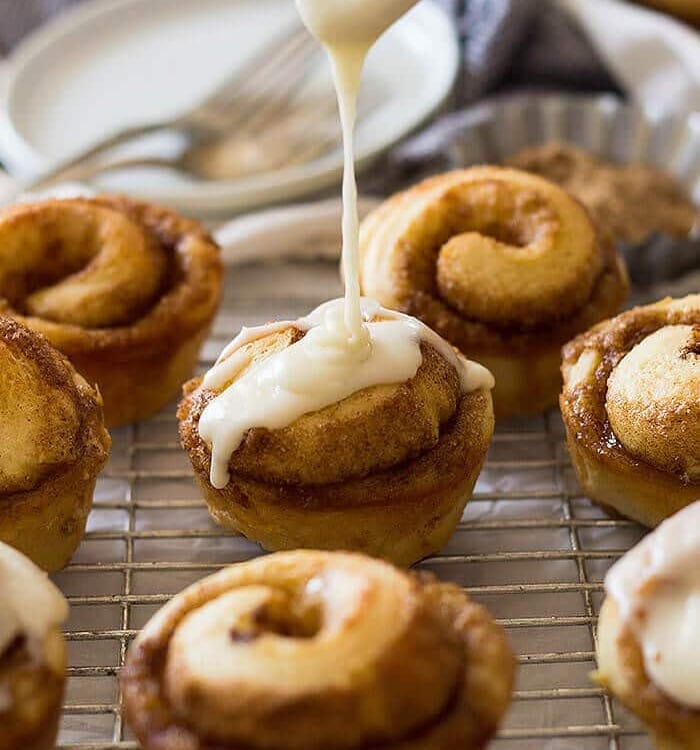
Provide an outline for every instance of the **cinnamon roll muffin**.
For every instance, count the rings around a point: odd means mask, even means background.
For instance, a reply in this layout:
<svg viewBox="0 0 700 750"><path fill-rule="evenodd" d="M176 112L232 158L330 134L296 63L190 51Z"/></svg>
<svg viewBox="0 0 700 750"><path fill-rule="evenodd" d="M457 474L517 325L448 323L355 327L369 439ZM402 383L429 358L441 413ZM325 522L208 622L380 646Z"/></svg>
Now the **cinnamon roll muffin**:
<svg viewBox="0 0 700 750"><path fill-rule="evenodd" d="M0 540L17 548L46 570L57 570L66 564L81 541L92 500L96 477L107 460L110 438L104 427L101 398L75 370L66 358L50 346L43 337L21 326L16 320L0 317L0 498Z"/></svg>
<svg viewBox="0 0 700 750"><path fill-rule="evenodd" d="M503 631L455 585L441 584L430 576L406 574L383 562L352 554L299 551L269 556L230 567L184 590L151 619L130 649L121 677L126 719L145 750L391 750L471 750L484 747L495 732L510 700L515 664Z"/></svg>
<svg viewBox="0 0 700 750"><path fill-rule="evenodd" d="M648 725L658 750L699 750L700 743L700 606L700 502L696 502L664 522L611 568L605 581L607 595L600 613L597 642L598 671L595 678Z"/></svg>
<svg viewBox="0 0 700 750"><path fill-rule="evenodd" d="M570 342L563 350L564 389L560 401L572 461L584 492L592 499L602 505L648 526L653 526L700 497L700 294L676 300L667 299L648 306L635 308L599 325Z"/></svg>
<svg viewBox="0 0 700 750"><path fill-rule="evenodd" d="M340 349L313 350L309 359L295 354L304 338L320 331L310 318L338 312L337 301L322 306L307 319L283 322L245 331L227 347L210 373L187 384L179 412L181 441L189 456L213 518L222 525L238 531L271 550L302 548L345 549L360 551L407 565L442 548L458 523L486 456L494 425L491 395L492 377L483 367L460 358L448 344L414 320L401 318L421 331L415 374L404 383L389 378L380 384L359 388L337 402L333 400L321 408L300 409L298 418L288 421L271 417L277 404L296 398L299 383L319 357L342 357ZM270 377L279 380L279 388L269 398L251 390L240 405L229 399L258 375L261 365L269 366ZM397 315L372 305L366 319L374 326L390 328ZM251 403L263 404L259 422L245 423L241 414ZM282 353L303 361L302 372L286 370ZM340 383L350 380L352 371L339 364L335 376ZM383 375L394 355L378 368Z"/></svg>
<svg viewBox="0 0 700 750"><path fill-rule="evenodd" d="M36 566L14 549L0 542L0 750L51 750L55 743L65 683L66 663L66 647L59 628L67 618L68 606L60 592Z"/></svg>
<svg viewBox="0 0 700 750"><path fill-rule="evenodd" d="M67 356L90 383L98 386L104 399L107 425L115 426L146 418L172 399L189 376L218 305L222 273L218 247L199 225L166 209L113 195L90 199L54 200L14 206L0 213L0 313L12 316L42 335Z"/></svg>
<svg viewBox="0 0 700 750"><path fill-rule="evenodd" d="M627 272L609 237L598 229L582 205L557 186L531 174L495 167L481 167L439 175L391 198L366 218L361 229L361 281L363 292L391 308L416 316L471 358L483 363L495 376L494 404L497 418L539 412L555 404L560 388L560 348L566 341L598 321L618 312L628 292Z"/></svg>

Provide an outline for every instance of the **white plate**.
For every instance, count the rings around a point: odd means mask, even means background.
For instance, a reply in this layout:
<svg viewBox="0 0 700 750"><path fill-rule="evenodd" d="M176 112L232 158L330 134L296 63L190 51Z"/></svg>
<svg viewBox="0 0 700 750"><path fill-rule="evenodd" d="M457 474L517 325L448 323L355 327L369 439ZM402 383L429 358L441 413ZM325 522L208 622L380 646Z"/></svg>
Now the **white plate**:
<svg viewBox="0 0 700 750"><path fill-rule="evenodd" d="M293 0L95 0L72 10L28 38L12 56L6 74L0 118L0 156L14 176L25 178L106 134L129 124L170 116L190 106L294 20ZM450 20L437 6L424 1L382 38L368 61L364 84L379 103L357 130L357 161L363 166L428 118L448 96L458 69L458 46ZM341 156L336 152L304 166L293 167L232 181L193 183L167 172L141 171L107 177L99 184L168 203L189 211L214 212L240 209L289 198L330 185L339 177Z"/></svg>

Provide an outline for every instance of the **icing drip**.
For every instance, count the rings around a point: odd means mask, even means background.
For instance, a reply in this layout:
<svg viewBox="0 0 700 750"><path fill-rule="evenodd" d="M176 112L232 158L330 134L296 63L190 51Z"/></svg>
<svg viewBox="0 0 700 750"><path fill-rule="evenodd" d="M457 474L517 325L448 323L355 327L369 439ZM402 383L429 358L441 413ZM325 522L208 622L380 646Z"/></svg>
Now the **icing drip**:
<svg viewBox="0 0 700 750"><path fill-rule="evenodd" d="M278 429L287 426L303 415L321 410L367 387L404 382L414 377L422 362L421 343L425 342L437 350L458 371L464 393L494 386L493 376L485 368L458 355L449 344L417 319L383 308L373 300L361 299L361 314L370 338L369 351L346 345L343 299L324 303L307 317L294 321L279 322L242 331L224 350L216 364L204 377L203 386L214 391L224 390L207 405L199 420L199 433L212 450L211 479L213 487L222 488L229 482L228 462L249 429L256 427ZM293 326L306 334L299 341L251 366L250 343ZM226 388L244 369L243 375Z"/></svg>
<svg viewBox="0 0 700 750"><path fill-rule="evenodd" d="M372 0L297 0L297 8L306 26L324 47L330 60L336 91L343 138L344 163L342 232L343 236L342 265L345 284L344 333L349 345L367 350L369 335L363 324L360 302L359 261L359 223L357 203L357 188L354 164L354 131L356 120L357 101L364 62L371 47L386 29L416 4L417 0L383 0L379 3Z"/></svg>
<svg viewBox="0 0 700 750"><path fill-rule="evenodd" d="M25 637L31 646L42 641L52 629L58 627L67 618L68 612L67 602L45 573L20 553L7 545L0 542L0 656L17 637Z"/></svg>
<svg viewBox="0 0 700 750"><path fill-rule="evenodd" d="M421 341L430 344L459 371L464 391L493 387L493 379L488 371L459 357L449 345L419 321L381 308L377 303L360 298L359 265L359 228L353 146L357 98L365 57L376 40L397 19L413 6L418 0L297 0L297 6L304 23L324 46L331 61L343 134L344 155L342 264L346 298L324 304L306 318L245 330L226 348L216 365L205 377L203 387L222 392L207 405L199 420L199 434L211 449L210 483L221 490L229 481L228 463L249 429L261 426L271 430L284 428L303 415L323 409L367 387L405 382L414 377L422 362ZM306 333L301 340L253 365L247 343L293 326Z"/></svg>
<svg viewBox="0 0 700 750"><path fill-rule="evenodd" d="M640 643L648 676L669 697L686 706L700 709L700 501L681 511L660 525L610 569L605 581L606 592L616 601L621 616L633 632Z"/></svg>

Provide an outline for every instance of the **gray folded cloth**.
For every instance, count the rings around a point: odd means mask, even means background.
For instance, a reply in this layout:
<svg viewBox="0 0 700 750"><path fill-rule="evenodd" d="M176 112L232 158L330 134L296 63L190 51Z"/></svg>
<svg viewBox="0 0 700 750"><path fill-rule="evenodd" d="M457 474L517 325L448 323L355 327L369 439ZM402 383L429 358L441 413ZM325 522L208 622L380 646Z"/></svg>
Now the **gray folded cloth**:
<svg viewBox="0 0 700 750"><path fill-rule="evenodd" d="M548 0L436 0L454 17L463 44L464 78L459 92L461 104L498 89L526 85L549 86L591 90L615 90L616 86L598 60L592 48L580 31ZM5 55L31 30L62 10L83 0L0 0L0 52Z"/></svg>
<svg viewBox="0 0 700 750"><path fill-rule="evenodd" d="M424 172L455 167L453 144L462 137L466 127L475 114L473 107L486 97L525 91L551 91L608 92L625 95L608 71L585 34L553 0L435 0L455 16L462 52L463 70L450 111L437 118L423 131L394 148L388 155L385 166L363 184L367 191L381 194L390 192Z"/></svg>
<svg viewBox="0 0 700 750"><path fill-rule="evenodd" d="M80 0L0 0L0 55L6 55L26 34L69 6Z"/></svg>

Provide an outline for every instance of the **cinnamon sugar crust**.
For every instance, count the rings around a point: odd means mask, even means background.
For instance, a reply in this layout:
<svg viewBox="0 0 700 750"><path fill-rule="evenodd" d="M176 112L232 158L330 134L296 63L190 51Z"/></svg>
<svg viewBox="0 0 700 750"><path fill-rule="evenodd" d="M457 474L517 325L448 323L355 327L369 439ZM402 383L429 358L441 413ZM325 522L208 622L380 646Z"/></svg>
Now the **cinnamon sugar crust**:
<svg viewBox="0 0 700 750"><path fill-rule="evenodd" d="M92 499L96 476L107 460L110 438L104 427L101 397L74 369L66 357L51 347L43 337L27 329L13 319L0 316L0 368L4 374L0 392L0 539L23 552L44 569L55 570L65 565L81 540Z"/></svg>
<svg viewBox="0 0 700 750"><path fill-rule="evenodd" d="M618 310L629 292L626 271L610 237L596 228L583 205L558 187L535 176L496 167L481 167L435 176L389 199L364 221L362 232L362 288L386 305L418 317L468 355L540 351L551 342L562 344L574 335Z"/></svg>
<svg viewBox="0 0 700 750"><path fill-rule="evenodd" d="M233 566L190 587L156 615L131 649L121 677L127 719L146 750L163 750L174 747L184 750L282 750L311 747L374 750L385 747L397 750L471 750L484 747L493 735L511 698L515 663L502 630L495 625L484 608L472 603L458 587L439 583L429 574L406 574L405 585L394 584L390 593L368 573L366 595L355 600L353 611L344 622L333 611L342 606L340 592L332 596L334 560L341 557L360 573L366 557L312 552L297 552L272 556L258 562L256 569L282 568L280 578L254 576L240 589L233 583L241 566ZM204 630L199 638L213 637L217 626L212 606L229 596L233 607L243 594L268 598L263 606L270 615L253 620L247 640L235 639L234 646L245 660L255 659L256 643L268 633L286 637L285 655L302 674L306 666L314 672L289 688L280 674L280 685L270 682L263 664L238 686L236 694L215 695L197 711L195 699L174 703L168 688L168 677L179 660L182 634L195 628L193 616ZM359 628L369 640L360 653L346 652L346 658L360 662L374 651L373 638L385 644L372 660L373 670L358 670L349 682L336 680L333 671L320 673L307 663L327 639L348 639ZM384 596L395 597L393 622L363 623ZM420 717L403 710L387 723L385 697L396 706L413 702L420 706ZM306 584L311 580L323 580L325 565L329 571L328 586L320 588L320 603ZM379 720L383 739L377 742L366 731ZM227 678L224 668L211 677L212 687ZM308 623L304 619L309 606L321 611ZM258 696L247 712L245 694ZM187 666L181 665L181 677L187 681ZM377 684L366 694L367 680ZM315 560L330 560L319 567ZM247 623L241 612L236 619ZM434 658L422 663L430 652ZM356 704L357 712L346 710Z"/></svg>
<svg viewBox="0 0 700 750"><path fill-rule="evenodd" d="M218 246L199 224L167 209L121 196L103 196L89 199L53 200L11 207L0 214L0 310L46 336L53 345L67 355L89 382L98 384L104 397L107 422L112 427L141 419L157 411L174 396L193 369L200 346L217 311L223 272ZM13 265L13 258L22 258L22 263Z"/></svg>
<svg viewBox="0 0 700 750"><path fill-rule="evenodd" d="M215 395L196 378L184 387L185 395L178 410L181 442L189 456L213 518L223 526L233 528L271 550L299 548L352 549L407 565L441 548L455 529L484 462L494 427L491 393L484 389L462 394L457 370L429 345L423 343L423 362L410 382L366 388L329 407L301 417L281 430L251 429L229 461L230 481L221 491L210 484L211 451L197 430L202 411ZM298 340L302 333L294 328L268 336L250 345L253 363Z"/></svg>
<svg viewBox="0 0 700 750"><path fill-rule="evenodd" d="M514 155L509 161L511 166L537 174L560 185L583 202L602 226L609 229L616 240L634 245L648 240L653 234L661 232L680 240L687 239L691 231L700 218L700 214L681 184L672 176L657 167L644 164L616 164L605 161L569 143L552 142L528 148Z"/></svg>
<svg viewBox="0 0 700 750"><path fill-rule="evenodd" d="M4 412L0 434L8 429L8 437L0 442L0 504L4 496L32 490L51 473L65 471L68 465L87 456L95 456L94 463L100 467L105 460L110 441L102 426L101 398L75 371L66 358L50 346L44 338L32 332L13 319L0 316L0 363L6 373L0 400ZM24 429L30 432L27 457L22 450L25 440ZM19 470L11 464L21 462L23 466Z"/></svg>
<svg viewBox="0 0 700 750"><path fill-rule="evenodd" d="M456 370L431 347L422 344L423 362L415 377L406 383L373 387L353 394L339 403L300 418L287 427L275 430L252 428L230 459L230 472L244 478L287 485L323 485L363 477L374 471L383 471L419 455L437 444L442 428L455 414L460 396L460 383ZM200 471L207 471L211 452L197 432L201 413L217 394L201 386L202 379L198 378L185 386L186 397L179 409L182 442ZM266 357L278 348L265 339L250 346L264 350ZM298 333L291 336L279 334L271 338L292 341L302 336ZM259 362L262 357L254 356L252 362Z"/></svg>
<svg viewBox="0 0 700 750"><path fill-rule="evenodd" d="M625 267L608 233L599 229L581 203L554 184L517 170L485 166L443 174L429 179L385 201L363 221L361 232L361 283L363 292L388 307L416 316L469 357L485 365L494 374L496 385L493 396L497 418L538 413L555 404L561 387L559 372L561 346L575 335L620 310L630 287Z"/></svg>
<svg viewBox="0 0 700 750"><path fill-rule="evenodd" d="M609 321L605 321L568 343L563 350L563 368L565 387L561 397L561 408L570 431L577 442L596 455L599 460L613 467L623 464L652 475L660 470L629 453L613 431L606 407L606 397L611 374L627 354L646 338L665 327L680 325L693 326L696 338L700 329L700 296L692 296L681 300L667 299L655 304L630 310ZM693 484L699 481L670 464L664 473L673 475L680 484ZM574 377L576 366L584 355L590 359L589 375L581 379ZM682 357L696 357L694 344L688 346ZM680 420L685 416L678 414Z"/></svg>

